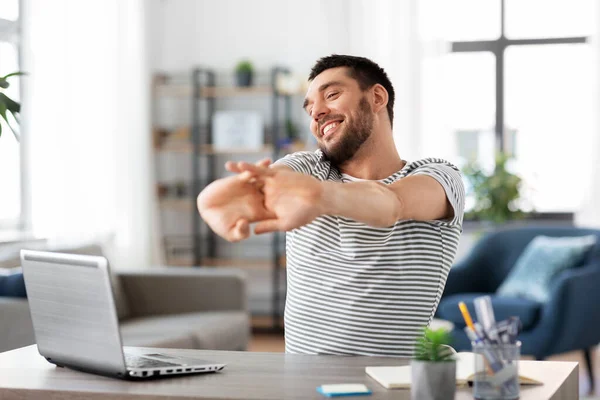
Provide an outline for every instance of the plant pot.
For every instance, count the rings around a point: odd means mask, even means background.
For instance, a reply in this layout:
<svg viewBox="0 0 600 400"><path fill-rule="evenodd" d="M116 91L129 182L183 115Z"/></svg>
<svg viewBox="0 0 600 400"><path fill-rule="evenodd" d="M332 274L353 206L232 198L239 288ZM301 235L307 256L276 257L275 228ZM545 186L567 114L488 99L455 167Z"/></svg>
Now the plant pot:
<svg viewBox="0 0 600 400"><path fill-rule="evenodd" d="M411 400L452 400L455 398L456 386L456 361L432 362L412 360L411 363L411 372L412 376L411 389Z"/></svg>
<svg viewBox="0 0 600 400"><path fill-rule="evenodd" d="M236 74L236 82L237 86L244 87L248 87L252 85L252 81L253 75L251 71L237 71Z"/></svg>

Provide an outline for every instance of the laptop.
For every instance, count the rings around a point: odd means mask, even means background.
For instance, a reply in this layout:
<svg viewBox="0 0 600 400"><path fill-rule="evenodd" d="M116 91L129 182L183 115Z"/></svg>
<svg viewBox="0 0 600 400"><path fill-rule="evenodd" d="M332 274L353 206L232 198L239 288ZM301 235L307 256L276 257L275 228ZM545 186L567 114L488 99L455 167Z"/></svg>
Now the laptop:
<svg viewBox="0 0 600 400"><path fill-rule="evenodd" d="M134 347L123 347L111 283L108 259L104 257L26 250L22 250L20 255L38 352L50 362L58 366L125 379L143 379L163 376L202 373L221 371L225 364L191 358L178 357L162 353L160 349L154 349L150 352Z"/></svg>

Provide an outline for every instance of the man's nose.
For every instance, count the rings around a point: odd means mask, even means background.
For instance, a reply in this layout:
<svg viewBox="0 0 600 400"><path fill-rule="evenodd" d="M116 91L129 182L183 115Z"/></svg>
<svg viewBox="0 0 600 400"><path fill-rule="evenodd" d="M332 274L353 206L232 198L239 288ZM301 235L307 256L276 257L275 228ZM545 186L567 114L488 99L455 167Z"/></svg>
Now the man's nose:
<svg viewBox="0 0 600 400"><path fill-rule="evenodd" d="M316 103L313 105L312 114L312 118L318 123L323 117L329 113L329 110L324 103Z"/></svg>

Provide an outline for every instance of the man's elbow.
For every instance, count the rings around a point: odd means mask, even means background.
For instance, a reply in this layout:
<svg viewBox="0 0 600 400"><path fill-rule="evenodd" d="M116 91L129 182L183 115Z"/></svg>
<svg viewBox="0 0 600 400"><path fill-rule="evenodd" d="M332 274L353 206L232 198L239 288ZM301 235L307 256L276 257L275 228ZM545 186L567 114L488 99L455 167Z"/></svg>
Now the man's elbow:
<svg viewBox="0 0 600 400"><path fill-rule="evenodd" d="M387 186L382 184L378 189L383 191L384 196L383 196L385 204L376 211L377 218L374 222L374 227L385 228L390 227L395 225L397 221L404 219L403 216L403 202L400 196Z"/></svg>

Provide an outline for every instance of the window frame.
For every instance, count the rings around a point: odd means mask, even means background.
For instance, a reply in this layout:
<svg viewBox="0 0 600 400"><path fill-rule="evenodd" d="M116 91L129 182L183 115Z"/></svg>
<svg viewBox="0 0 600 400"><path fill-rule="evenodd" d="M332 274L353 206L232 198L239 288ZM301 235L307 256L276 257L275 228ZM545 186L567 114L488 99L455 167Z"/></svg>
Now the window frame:
<svg viewBox="0 0 600 400"><path fill-rule="evenodd" d="M543 38L511 39L505 36L506 8L506 0L496 0L501 2L500 7L500 35L497 39L491 40L457 41L451 41L451 53L474 52L491 52L495 59L495 104L496 108L494 129L495 143L495 151L504 152L506 148L505 132L506 128L505 123L505 53L508 48L512 46L545 45L574 44L588 44L590 39L588 36L576 36ZM573 213L564 213L534 213L532 217L546 219L555 219L553 216L560 220L569 219L573 219Z"/></svg>

